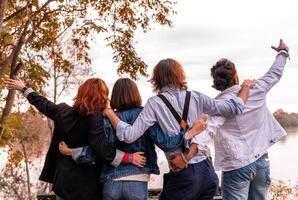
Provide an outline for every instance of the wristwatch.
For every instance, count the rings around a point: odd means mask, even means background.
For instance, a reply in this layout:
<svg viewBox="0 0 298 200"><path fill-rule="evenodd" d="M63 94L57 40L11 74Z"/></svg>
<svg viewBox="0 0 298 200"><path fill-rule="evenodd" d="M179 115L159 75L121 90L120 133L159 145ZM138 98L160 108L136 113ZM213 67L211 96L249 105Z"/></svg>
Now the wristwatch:
<svg viewBox="0 0 298 200"><path fill-rule="evenodd" d="M26 93L24 92L28 89L25 85L25 87L23 87L21 91L23 92L21 93Z"/></svg>

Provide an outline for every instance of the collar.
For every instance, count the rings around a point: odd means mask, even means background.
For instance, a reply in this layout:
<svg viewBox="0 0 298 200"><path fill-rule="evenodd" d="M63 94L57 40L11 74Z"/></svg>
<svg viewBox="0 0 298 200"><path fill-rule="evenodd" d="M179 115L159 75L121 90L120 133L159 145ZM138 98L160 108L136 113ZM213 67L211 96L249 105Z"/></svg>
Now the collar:
<svg viewBox="0 0 298 200"><path fill-rule="evenodd" d="M238 92L240 88L240 86L238 85L234 85L226 89L220 93L215 97L215 99L220 98L220 97L226 95L224 94L234 93Z"/></svg>
<svg viewBox="0 0 298 200"><path fill-rule="evenodd" d="M164 92L173 92L182 90L178 88L177 88L172 85L168 85L166 87L165 85L162 89L161 87L161 90L157 93L160 94Z"/></svg>

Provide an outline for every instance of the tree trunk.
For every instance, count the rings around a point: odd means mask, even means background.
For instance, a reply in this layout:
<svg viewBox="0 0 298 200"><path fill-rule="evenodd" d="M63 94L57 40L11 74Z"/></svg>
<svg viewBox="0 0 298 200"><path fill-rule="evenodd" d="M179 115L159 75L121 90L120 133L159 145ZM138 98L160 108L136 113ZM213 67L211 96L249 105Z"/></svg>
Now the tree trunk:
<svg viewBox="0 0 298 200"><path fill-rule="evenodd" d="M7 2L7 0L1 0L0 3L0 36L3 30L3 23L4 17L5 9Z"/></svg>
<svg viewBox="0 0 298 200"><path fill-rule="evenodd" d="M12 57L10 74L10 78L15 78L21 67L21 63L20 65L18 64L17 66L17 60L23 46L24 45L27 33L27 30L29 25L29 21L27 21L21 34L17 44L12 53L13 56ZM0 140L2 136L3 134L3 125L7 116L9 115L12 109L15 95L15 91L13 90L9 90L9 92L6 98L6 103L1 116L0 119Z"/></svg>
<svg viewBox="0 0 298 200"><path fill-rule="evenodd" d="M1 116L0 121L0 140L3 134L3 125L7 116L9 115L13 106L14 99L16 91L14 90L9 90L9 92L6 98L6 103Z"/></svg>
<svg viewBox="0 0 298 200"><path fill-rule="evenodd" d="M30 177L29 166L29 162L28 158L27 153L24 142L21 139L21 144L24 157L25 161L26 177L27 190L28 194L28 199L31 200L32 200L31 187Z"/></svg>

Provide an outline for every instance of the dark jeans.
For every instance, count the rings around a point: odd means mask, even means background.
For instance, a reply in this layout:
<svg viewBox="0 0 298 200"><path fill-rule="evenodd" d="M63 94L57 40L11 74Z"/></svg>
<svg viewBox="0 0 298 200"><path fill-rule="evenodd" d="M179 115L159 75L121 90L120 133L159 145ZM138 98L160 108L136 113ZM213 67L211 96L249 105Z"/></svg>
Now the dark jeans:
<svg viewBox="0 0 298 200"><path fill-rule="evenodd" d="M188 165L188 167L177 173L171 172L164 175L164 182L163 191L162 191L159 199L162 200L211 200L215 196L218 189L218 178L210 161L207 159L199 163L193 164Z"/></svg>

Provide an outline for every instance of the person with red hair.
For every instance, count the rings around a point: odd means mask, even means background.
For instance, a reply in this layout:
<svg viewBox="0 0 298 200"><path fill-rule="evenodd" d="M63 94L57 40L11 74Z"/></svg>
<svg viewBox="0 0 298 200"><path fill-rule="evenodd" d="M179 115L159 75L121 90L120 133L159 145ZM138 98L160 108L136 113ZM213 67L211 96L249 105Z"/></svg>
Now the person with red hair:
<svg viewBox="0 0 298 200"><path fill-rule="evenodd" d="M76 199L87 200L101 199L101 187L99 178L104 159L114 166L119 166L125 153L115 149L107 140L104 134L102 111L107 107L109 91L104 81L99 78L92 78L87 80L79 87L78 92L74 100L74 105L70 106L65 103L57 104L53 103L30 88L27 88L21 80L6 79L4 83L8 89L20 90L32 105L43 114L54 121L55 126L50 146L46 156L45 162L39 179L46 182L53 183L53 190L57 196L57 199L72 200ZM59 142L64 141L69 147L74 148L87 145L90 145L97 158L94 164L78 165L71 157L63 155L59 152ZM143 165L147 159L139 154L135 154L131 163L138 165Z"/></svg>

